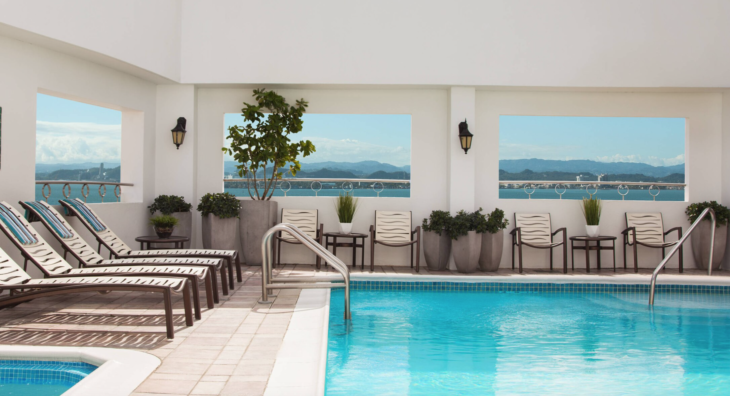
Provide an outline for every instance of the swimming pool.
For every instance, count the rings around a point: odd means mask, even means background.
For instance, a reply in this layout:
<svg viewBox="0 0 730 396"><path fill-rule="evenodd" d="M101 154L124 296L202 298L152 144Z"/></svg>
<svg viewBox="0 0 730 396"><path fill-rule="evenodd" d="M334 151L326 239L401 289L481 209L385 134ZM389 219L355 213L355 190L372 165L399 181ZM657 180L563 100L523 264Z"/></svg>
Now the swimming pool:
<svg viewBox="0 0 730 396"><path fill-rule="evenodd" d="M391 282L354 282L352 294L352 322L347 326L343 321L343 299L341 290L331 292L326 381L326 395L511 395L515 394L684 395L726 394L730 388L730 287L660 286L653 311L648 308L646 285L471 284L439 282L426 284Z"/></svg>
<svg viewBox="0 0 730 396"><path fill-rule="evenodd" d="M57 396L62 394L93 372L97 366L82 362L17 360L0 360L0 395L25 396Z"/></svg>

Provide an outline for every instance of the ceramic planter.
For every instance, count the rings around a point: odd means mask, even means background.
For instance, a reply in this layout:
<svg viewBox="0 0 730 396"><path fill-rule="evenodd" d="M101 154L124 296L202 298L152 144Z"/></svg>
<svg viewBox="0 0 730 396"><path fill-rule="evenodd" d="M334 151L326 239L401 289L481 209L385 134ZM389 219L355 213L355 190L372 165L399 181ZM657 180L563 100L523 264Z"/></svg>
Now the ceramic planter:
<svg viewBox="0 0 730 396"><path fill-rule="evenodd" d="M693 255L696 267L700 269L707 270L710 249L711 225L711 221L702 221L693 232L690 237ZM715 233L714 247L712 269L714 270L719 269L725 254L727 238L728 225L724 225L716 228Z"/></svg>
<svg viewBox="0 0 730 396"><path fill-rule="evenodd" d="M174 228L174 230L171 235L176 236L184 236L190 238L192 241L192 212L174 212L169 215L178 219L178 224ZM159 248L168 248L169 246L164 245L160 244L152 244L152 247ZM183 244L183 248L190 248L190 242L186 242ZM159 216L163 214L157 210L153 216Z"/></svg>
<svg viewBox="0 0 730 396"><path fill-rule="evenodd" d="M489 232L482 234L481 254L479 260L479 266L482 271L489 272L494 272L498 270L500 265L503 250L504 236L504 230L499 230L497 233L493 234Z"/></svg>
<svg viewBox="0 0 730 396"><path fill-rule="evenodd" d="M481 253L482 235L475 232L477 231L469 231L466 236L461 236L457 239L452 241L453 255L458 272L465 273L470 273L475 272L479 265L479 258Z"/></svg>
<svg viewBox="0 0 730 396"><path fill-rule="evenodd" d="M428 270L433 271L447 271L449 258L451 250L451 240L445 232L442 232L440 236L435 232L429 231L423 231L423 242L424 254Z"/></svg>
<svg viewBox="0 0 730 396"><path fill-rule="evenodd" d="M340 233L345 234L350 234L352 231L352 223L339 223L339 227Z"/></svg>
<svg viewBox="0 0 730 396"><path fill-rule="evenodd" d="M238 229L238 220L236 217L223 219L212 214L206 216L202 216L202 231L203 247L206 249L229 250L236 250L237 235Z"/></svg>
<svg viewBox="0 0 730 396"><path fill-rule="evenodd" d="M587 225L585 226L586 236L591 237L596 237L600 235L599 226L593 226Z"/></svg>
<svg viewBox="0 0 730 396"><path fill-rule="evenodd" d="M175 227L153 227L154 230L156 234L159 238L165 239L170 237L175 229Z"/></svg>
<svg viewBox="0 0 730 396"><path fill-rule="evenodd" d="M239 228L240 233L242 253L246 265L254 266L258 266L262 265L263 260L261 247L263 236L268 230L276 224L278 205L277 201L251 200L241 200Z"/></svg>

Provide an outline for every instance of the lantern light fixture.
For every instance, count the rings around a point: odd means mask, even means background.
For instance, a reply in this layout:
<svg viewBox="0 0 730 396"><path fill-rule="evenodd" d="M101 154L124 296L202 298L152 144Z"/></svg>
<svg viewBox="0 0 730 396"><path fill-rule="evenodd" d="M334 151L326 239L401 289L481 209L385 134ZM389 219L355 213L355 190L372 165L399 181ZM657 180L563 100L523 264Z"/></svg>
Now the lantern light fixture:
<svg viewBox="0 0 730 396"><path fill-rule="evenodd" d="M179 117L177 120L177 125L171 130L173 142L176 146L179 151L180 144L182 145L185 137L186 131L186 119L183 117Z"/></svg>
<svg viewBox="0 0 730 396"><path fill-rule="evenodd" d="M464 122L459 123L459 136L461 147L466 154L471 147L473 134L469 132L466 118Z"/></svg>

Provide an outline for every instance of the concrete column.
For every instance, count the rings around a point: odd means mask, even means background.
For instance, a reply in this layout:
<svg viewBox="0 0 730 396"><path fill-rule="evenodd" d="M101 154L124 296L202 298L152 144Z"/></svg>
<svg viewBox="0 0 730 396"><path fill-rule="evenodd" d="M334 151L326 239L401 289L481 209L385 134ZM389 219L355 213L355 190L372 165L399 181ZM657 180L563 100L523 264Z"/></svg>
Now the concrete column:
<svg viewBox="0 0 730 396"><path fill-rule="evenodd" d="M475 202L475 177L476 155L475 151L470 151L466 155L461 147L458 135L458 124L466 120L472 133L476 130L475 113L475 87L451 87L449 94L448 130L449 154L449 208L453 215L460 210L474 211ZM475 134L474 139L480 139Z"/></svg>

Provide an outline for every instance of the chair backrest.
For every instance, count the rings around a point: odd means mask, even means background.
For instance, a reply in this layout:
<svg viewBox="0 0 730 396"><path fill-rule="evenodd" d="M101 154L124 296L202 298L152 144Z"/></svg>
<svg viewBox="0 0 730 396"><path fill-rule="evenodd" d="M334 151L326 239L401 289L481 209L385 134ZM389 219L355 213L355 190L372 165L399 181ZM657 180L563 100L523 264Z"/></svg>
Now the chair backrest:
<svg viewBox="0 0 730 396"><path fill-rule="evenodd" d="M27 257L46 275L59 275L64 273L73 268L70 264L63 259L36 231L25 219L22 215L6 202L0 202L0 219L0 228L13 243ZM19 239L7 225L7 221L15 221L33 235L35 242L25 244Z"/></svg>
<svg viewBox="0 0 730 396"><path fill-rule="evenodd" d="M0 248L0 285L15 285L24 283L32 278L19 266L11 259L7 253Z"/></svg>
<svg viewBox="0 0 730 396"><path fill-rule="evenodd" d="M662 215L661 213L626 213L626 220L627 228L634 227L636 230L636 241L645 244L652 244L656 245L664 243L664 229ZM629 242L634 244L634 238L633 231L629 231Z"/></svg>
<svg viewBox="0 0 730 396"><path fill-rule="evenodd" d="M55 236L57 240L79 260L85 265L92 265L100 262L105 259L82 239L58 211L46 202L40 201L20 202L28 213L33 213L48 230Z"/></svg>
<svg viewBox="0 0 730 396"><path fill-rule="evenodd" d="M281 223L291 223L313 239L317 239L318 219L318 210L283 209L282 208L281 217ZM281 232L281 238L288 241L299 241L286 232Z"/></svg>
<svg viewBox="0 0 730 396"><path fill-rule="evenodd" d="M409 211L375 211L375 240L384 242L401 243L411 241L412 213Z"/></svg>
<svg viewBox="0 0 730 396"><path fill-rule="evenodd" d="M520 228L521 240L525 243L535 245L548 245L552 243L551 233L552 235L551 219L550 214L525 214L515 213L515 227Z"/></svg>
<svg viewBox="0 0 730 396"><path fill-rule="evenodd" d="M108 249L117 255L122 256L128 255L131 250L101 219L89 206L79 199L72 200L62 200L58 202L68 211L78 217L82 224Z"/></svg>

